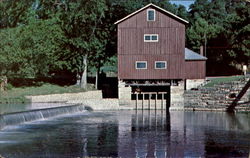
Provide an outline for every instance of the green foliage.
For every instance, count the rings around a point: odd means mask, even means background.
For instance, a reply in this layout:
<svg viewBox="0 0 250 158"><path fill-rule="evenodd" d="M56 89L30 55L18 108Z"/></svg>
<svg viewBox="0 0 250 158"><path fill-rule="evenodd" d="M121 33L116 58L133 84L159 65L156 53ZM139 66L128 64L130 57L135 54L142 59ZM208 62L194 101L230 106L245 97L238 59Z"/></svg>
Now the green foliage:
<svg viewBox="0 0 250 158"><path fill-rule="evenodd" d="M245 64L248 65L250 64L250 38L249 33L250 27L249 23L250 19L250 2L243 1L225 0L219 0L221 1L213 0L196 0L195 3L190 6L189 17L190 24L187 30L187 41L188 47L191 47L195 50L199 50L200 45L206 46L208 61L208 67L212 67L215 62L220 63L227 63L227 65Z"/></svg>
<svg viewBox="0 0 250 158"><path fill-rule="evenodd" d="M250 23L249 25L250 17L250 11L249 6L250 8L250 3L246 4L248 5L241 5L236 7L235 9L235 13L234 13L227 17L226 22L226 26L228 43L231 47L232 49L228 51L235 61L237 61L243 64L249 64L250 62Z"/></svg>
<svg viewBox="0 0 250 158"><path fill-rule="evenodd" d="M193 46L194 49L197 49L207 41L205 40L208 40L216 37L223 29L221 26L214 24L208 24L208 22L204 19L199 17L197 19L192 26L187 29L187 31L188 41L191 46Z"/></svg>
<svg viewBox="0 0 250 158"><path fill-rule="evenodd" d="M63 33L61 29L54 19L48 20L40 20L30 21L28 25L24 25L13 28L9 28L0 30L0 36L2 37L0 41L0 73L8 76L15 75L31 77L34 77L43 75L47 75L49 71L55 68L60 66L62 64L58 58L58 54L61 53L61 44L64 39Z"/></svg>

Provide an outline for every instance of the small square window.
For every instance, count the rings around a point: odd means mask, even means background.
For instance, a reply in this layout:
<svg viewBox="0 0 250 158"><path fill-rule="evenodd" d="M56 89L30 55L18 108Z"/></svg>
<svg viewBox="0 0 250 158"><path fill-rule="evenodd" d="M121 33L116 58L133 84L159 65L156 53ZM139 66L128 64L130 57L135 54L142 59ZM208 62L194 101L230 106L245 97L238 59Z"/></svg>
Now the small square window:
<svg viewBox="0 0 250 158"><path fill-rule="evenodd" d="M147 12L147 21L155 21L155 10L153 9L148 9Z"/></svg>
<svg viewBox="0 0 250 158"><path fill-rule="evenodd" d="M147 69L147 62L145 61L136 61L136 69Z"/></svg>
<svg viewBox="0 0 250 158"><path fill-rule="evenodd" d="M165 61L156 61L155 64L155 69L166 69L167 65L167 62Z"/></svg>
<svg viewBox="0 0 250 158"><path fill-rule="evenodd" d="M152 35L151 38L152 41L158 41L158 36L156 35Z"/></svg>
<svg viewBox="0 0 250 158"><path fill-rule="evenodd" d="M151 40L151 36L147 35L145 35L144 38L145 41L150 40Z"/></svg>

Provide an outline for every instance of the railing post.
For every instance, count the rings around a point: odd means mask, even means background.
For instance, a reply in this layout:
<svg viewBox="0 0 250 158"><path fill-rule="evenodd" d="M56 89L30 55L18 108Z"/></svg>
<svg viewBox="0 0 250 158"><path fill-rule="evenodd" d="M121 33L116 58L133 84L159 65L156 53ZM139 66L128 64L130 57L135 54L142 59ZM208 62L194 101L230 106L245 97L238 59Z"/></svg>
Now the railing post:
<svg viewBox="0 0 250 158"><path fill-rule="evenodd" d="M149 94L148 106L149 111L150 109L150 100L151 94L149 92L148 96Z"/></svg>
<svg viewBox="0 0 250 158"><path fill-rule="evenodd" d="M144 110L144 93L142 93L142 110Z"/></svg>
<svg viewBox="0 0 250 158"><path fill-rule="evenodd" d="M161 104L161 110L163 110L163 103L164 97L164 93L162 93Z"/></svg>
<svg viewBox="0 0 250 158"><path fill-rule="evenodd" d="M138 93L134 93L136 94L136 111L138 108Z"/></svg>
<svg viewBox="0 0 250 158"><path fill-rule="evenodd" d="M157 108L157 94L156 92L155 101L155 111Z"/></svg>

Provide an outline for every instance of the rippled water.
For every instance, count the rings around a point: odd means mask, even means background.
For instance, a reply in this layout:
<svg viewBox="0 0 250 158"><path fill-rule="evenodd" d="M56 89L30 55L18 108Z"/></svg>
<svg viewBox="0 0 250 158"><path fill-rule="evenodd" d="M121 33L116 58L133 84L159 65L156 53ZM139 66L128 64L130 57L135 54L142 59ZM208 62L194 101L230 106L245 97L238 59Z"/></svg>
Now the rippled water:
<svg viewBox="0 0 250 158"><path fill-rule="evenodd" d="M8 128L0 131L0 155L7 158L64 158L94 156L127 157L249 157L250 147L250 114L244 114L244 113L232 115L225 113L203 112L171 112L167 114L160 111L120 111L118 112L85 112L81 114L73 115L69 115L48 120L34 122Z"/></svg>

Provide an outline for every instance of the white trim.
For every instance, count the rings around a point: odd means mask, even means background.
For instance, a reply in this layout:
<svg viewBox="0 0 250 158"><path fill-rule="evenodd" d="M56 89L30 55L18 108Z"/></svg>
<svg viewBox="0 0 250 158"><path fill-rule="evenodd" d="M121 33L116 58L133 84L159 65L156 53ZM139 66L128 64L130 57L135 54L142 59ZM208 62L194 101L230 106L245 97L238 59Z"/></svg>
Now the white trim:
<svg viewBox="0 0 250 158"><path fill-rule="evenodd" d="M159 37L158 34L144 34L144 42L158 42L159 41ZM145 36L150 36L150 40L145 40ZM157 36L157 40L152 40L152 36Z"/></svg>
<svg viewBox="0 0 250 158"><path fill-rule="evenodd" d="M156 17L156 14L155 9L147 9L147 18L146 16L147 20L148 21L155 21ZM148 14L149 11L153 11L154 13L154 19L153 20L149 20L148 17L149 17Z"/></svg>
<svg viewBox="0 0 250 158"><path fill-rule="evenodd" d="M136 11L121 19L114 23L115 24L117 24L136 14L141 11L148 7L152 6L166 13L167 14L168 14L182 21L183 22L188 24L189 22L181 18L170 12L165 10L165 9L159 7L151 3L142 8Z"/></svg>
<svg viewBox="0 0 250 158"><path fill-rule="evenodd" d="M136 61L135 65L135 69L147 69L147 61ZM137 68L137 63L145 63L146 67L144 68Z"/></svg>
<svg viewBox="0 0 250 158"><path fill-rule="evenodd" d="M155 61L155 69L167 69L167 62L165 61ZM157 62L161 62L165 63L165 68L158 68L156 67L156 63L159 63Z"/></svg>

